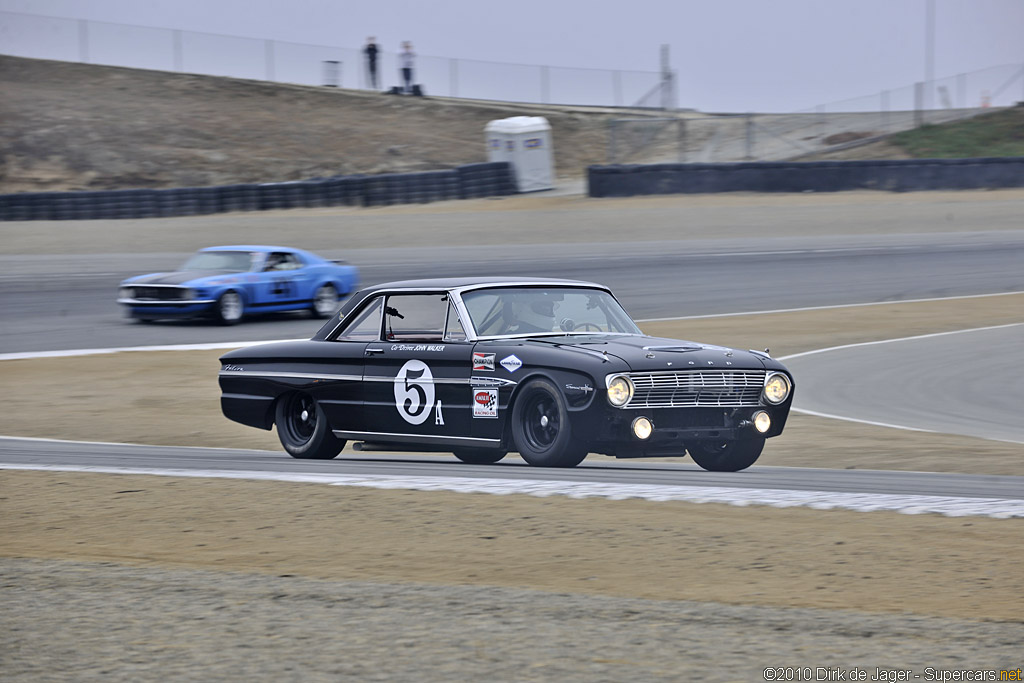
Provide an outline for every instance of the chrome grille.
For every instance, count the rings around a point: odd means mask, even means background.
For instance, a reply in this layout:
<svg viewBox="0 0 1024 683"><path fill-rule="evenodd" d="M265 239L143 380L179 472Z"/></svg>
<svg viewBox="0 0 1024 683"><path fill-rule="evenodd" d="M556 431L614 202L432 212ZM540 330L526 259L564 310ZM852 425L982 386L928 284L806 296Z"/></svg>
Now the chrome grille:
<svg viewBox="0 0 1024 683"><path fill-rule="evenodd" d="M720 370L693 370L675 372L629 373L628 376L634 385L634 395L625 408L700 407L732 407L755 406L759 404L766 375L766 371Z"/></svg>

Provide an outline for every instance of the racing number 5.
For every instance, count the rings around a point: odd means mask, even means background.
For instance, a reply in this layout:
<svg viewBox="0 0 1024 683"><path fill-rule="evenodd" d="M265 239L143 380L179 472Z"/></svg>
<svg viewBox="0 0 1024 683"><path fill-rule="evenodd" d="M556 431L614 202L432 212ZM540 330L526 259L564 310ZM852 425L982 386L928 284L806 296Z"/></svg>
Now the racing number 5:
<svg viewBox="0 0 1024 683"><path fill-rule="evenodd" d="M418 425L423 423L430 413L430 409L434 404L434 386L432 373L425 362L413 359L406 362L397 373L394 383L394 395L396 408L403 419L410 424Z"/></svg>
<svg viewBox="0 0 1024 683"><path fill-rule="evenodd" d="M405 399L403 406L405 413L414 418L419 416L422 411L426 408L426 393L422 385L409 381L418 379L423 376L425 369L407 371L405 378L405 388L407 396ZM415 392L418 396L418 401L414 401L412 397L408 395L410 391Z"/></svg>

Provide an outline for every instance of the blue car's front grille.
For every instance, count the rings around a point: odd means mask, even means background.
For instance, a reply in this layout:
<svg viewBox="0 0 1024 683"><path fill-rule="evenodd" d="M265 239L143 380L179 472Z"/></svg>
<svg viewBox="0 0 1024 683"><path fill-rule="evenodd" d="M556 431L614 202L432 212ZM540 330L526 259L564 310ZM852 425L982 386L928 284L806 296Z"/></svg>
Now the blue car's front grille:
<svg viewBox="0 0 1024 683"><path fill-rule="evenodd" d="M185 299L186 288L176 287L158 287L134 286L134 298L141 300L173 301Z"/></svg>
<svg viewBox="0 0 1024 683"><path fill-rule="evenodd" d="M734 407L755 406L759 404L767 372L760 370L723 370L719 371L694 370L690 371L642 373L629 373L628 375L634 386L634 395L625 408L700 407Z"/></svg>

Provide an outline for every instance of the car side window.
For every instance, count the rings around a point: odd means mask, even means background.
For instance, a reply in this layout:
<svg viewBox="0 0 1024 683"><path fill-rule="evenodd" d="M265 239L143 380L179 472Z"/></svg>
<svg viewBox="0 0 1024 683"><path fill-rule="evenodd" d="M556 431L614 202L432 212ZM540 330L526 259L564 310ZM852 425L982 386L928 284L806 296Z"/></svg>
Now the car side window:
<svg viewBox="0 0 1024 683"><path fill-rule="evenodd" d="M380 340L381 320L381 310L383 302L383 297L376 297L368 306L347 324L336 338L337 340L350 341L376 341Z"/></svg>
<svg viewBox="0 0 1024 683"><path fill-rule="evenodd" d="M264 271L283 271L294 270L302 267L301 263L294 254L286 252L273 252L268 255L263 268Z"/></svg>
<svg viewBox="0 0 1024 683"><path fill-rule="evenodd" d="M459 318L457 311L454 306L453 302L449 301L444 339L446 341L465 341L467 336Z"/></svg>
<svg viewBox="0 0 1024 683"><path fill-rule="evenodd" d="M390 295L384 307L385 321L385 336L386 340L407 341L441 341L444 337L449 300L446 294L429 294Z"/></svg>

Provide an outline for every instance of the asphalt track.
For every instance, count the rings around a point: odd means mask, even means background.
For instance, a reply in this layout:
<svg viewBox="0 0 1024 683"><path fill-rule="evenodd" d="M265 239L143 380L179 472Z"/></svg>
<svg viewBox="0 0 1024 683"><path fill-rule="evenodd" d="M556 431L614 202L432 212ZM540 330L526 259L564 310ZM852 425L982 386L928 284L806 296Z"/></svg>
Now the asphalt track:
<svg viewBox="0 0 1024 683"><path fill-rule="evenodd" d="M348 454L331 461L294 460L278 452L235 449L216 449L71 442L0 437L0 469L33 469L54 471L269 480L392 489L431 490L497 494L556 495L618 499L632 498L661 501L714 502L735 505L795 506L863 511L891 510L914 514L934 513L952 516L1024 517L1024 477L881 471L832 470L807 468L753 467L741 473L710 473L692 465L591 460L574 469L537 469L513 455L494 465L465 465L451 456L373 455Z"/></svg>
<svg viewBox="0 0 1024 683"><path fill-rule="evenodd" d="M322 251L328 258L345 258L360 267L362 284L423 277L466 276L552 276L595 281L609 285L634 319L714 314L1019 291L1024 291L1024 231L725 240L705 240L463 247L435 247ZM187 254L105 254L74 256L0 255L0 311L0 353L30 351L301 338L310 337L320 325L304 313L281 314L226 328L199 322L165 322L149 325L127 321L115 302L117 283L129 275L177 268Z"/></svg>
<svg viewBox="0 0 1024 683"><path fill-rule="evenodd" d="M796 355L782 359L801 381L794 405L814 413L837 416L875 424L908 426L923 430L964 435L1024 444L1024 425L1020 419L1024 401L1024 375L1015 359L1024 349L1024 325L1020 324L840 347ZM881 401L877 389L885 391Z"/></svg>
<svg viewBox="0 0 1024 683"><path fill-rule="evenodd" d="M605 243L456 246L319 251L328 258L344 258L360 267L364 284L400 279L454 275L540 275L593 280L610 285L634 318L647 319L1024 291L1024 231L995 231ZM128 275L174 268L185 257L184 253L49 255L0 255L0 318L6 321L0 334L0 353L309 337L320 324L303 314L287 314L227 328L192 322L137 324L125 320L113 300L118 280ZM395 476L508 477L550 480L575 476L617 483L649 479L663 485L716 487L722 485L774 489L908 494L1024 498L1024 479L882 472L787 471L781 468L754 468L740 475L712 475L687 466L651 467L640 463L588 464L571 474L531 471L511 462L484 469L405 457L395 460L349 459L316 465L334 473L369 467ZM828 388L856 376L865 359L844 360L847 349L793 360L801 379L800 406L841 415L873 406L884 414L866 413L864 420L899 424L930 413L921 388L904 380L905 392L897 397L851 396L829 396ZM0 453L4 463L57 465L70 459L75 466L164 468L169 451L146 446L102 446L56 443L42 449L28 441L5 440ZM172 469L232 469L307 472L312 465L276 453L187 449L172 455L190 464L177 463ZM869 361L881 369L918 367L915 382L936 365L911 361L914 352L877 347ZM1009 384L996 373L975 373L970 377L973 394L989 394L991 403L1011 411L1000 393ZM966 394L927 387L932 397L950 396L942 431L960 433L950 425L969 422L974 416L954 403ZM1012 360L1006 344L1020 348L1018 341L981 338L971 349L971 358ZM957 354L957 341L939 350L941 362L969 368ZM1004 411L994 422L1012 424Z"/></svg>

